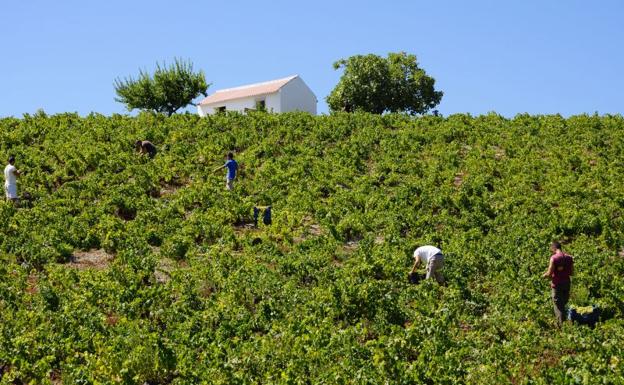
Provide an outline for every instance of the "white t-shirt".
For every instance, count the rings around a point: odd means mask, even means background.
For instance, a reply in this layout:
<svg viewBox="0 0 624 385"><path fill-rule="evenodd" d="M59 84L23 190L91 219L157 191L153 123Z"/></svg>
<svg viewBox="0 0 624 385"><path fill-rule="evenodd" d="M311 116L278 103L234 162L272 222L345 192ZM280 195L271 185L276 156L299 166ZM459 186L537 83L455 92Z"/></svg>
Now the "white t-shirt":
<svg viewBox="0 0 624 385"><path fill-rule="evenodd" d="M426 246L422 246L418 248L414 251L414 259L415 259L419 258L421 262L425 263L426 264L431 257L437 254L441 254L441 250L433 246L427 245Z"/></svg>
<svg viewBox="0 0 624 385"><path fill-rule="evenodd" d="M5 167L4 171L5 185L8 186L13 186L17 184L16 181L17 177L16 179L15 171L17 170L15 166L10 164Z"/></svg>

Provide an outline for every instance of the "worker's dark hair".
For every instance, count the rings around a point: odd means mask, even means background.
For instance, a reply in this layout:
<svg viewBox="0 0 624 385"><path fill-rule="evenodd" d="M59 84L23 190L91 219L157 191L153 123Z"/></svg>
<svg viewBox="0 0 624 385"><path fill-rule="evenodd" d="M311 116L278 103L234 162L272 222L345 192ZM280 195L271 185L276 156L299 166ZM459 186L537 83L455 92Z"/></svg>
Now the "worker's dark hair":
<svg viewBox="0 0 624 385"><path fill-rule="evenodd" d="M140 140L136 140L134 144L135 146L136 147L141 145L142 143L142 141Z"/></svg>
<svg viewBox="0 0 624 385"><path fill-rule="evenodd" d="M9 163L13 163L15 160L15 158L12 154L8 159Z"/></svg>
<svg viewBox="0 0 624 385"><path fill-rule="evenodd" d="M232 152L228 152L227 157L229 159L233 159L234 156Z"/></svg>
<svg viewBox="0 0 624 385"><path fill-rule="evenodd" d="M551 246L557 249L561 250L561 246L562 247L560 242L558 241L553 241L551 244Z"/></svg>

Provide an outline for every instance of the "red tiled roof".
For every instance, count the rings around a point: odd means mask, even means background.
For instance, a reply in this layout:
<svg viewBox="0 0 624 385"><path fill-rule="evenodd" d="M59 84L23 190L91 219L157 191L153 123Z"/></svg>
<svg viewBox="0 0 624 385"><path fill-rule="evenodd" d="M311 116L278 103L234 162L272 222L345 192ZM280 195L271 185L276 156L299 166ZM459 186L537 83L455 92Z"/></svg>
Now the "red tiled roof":
<svg viewBox="0 0 624 385"><path fill-rule="evenodd" d="M205 105L253 96L275 93L286 84L298 76L297 74L289 77L265 82L247 85L233 88L218 90L213 94L208 96L199 103L199 105Z"/></svg>

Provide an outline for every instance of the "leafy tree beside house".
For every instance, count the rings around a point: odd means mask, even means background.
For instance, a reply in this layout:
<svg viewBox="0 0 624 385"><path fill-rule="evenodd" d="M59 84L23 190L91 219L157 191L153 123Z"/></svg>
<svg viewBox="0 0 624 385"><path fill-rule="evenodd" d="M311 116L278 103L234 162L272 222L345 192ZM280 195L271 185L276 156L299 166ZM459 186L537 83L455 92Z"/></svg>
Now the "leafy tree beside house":
<svg viewBox="0 0 624 385"><path fill-rule="evenodd" d="M352 56L346 59L341 59L334 63L334 69L344 68L344 72L339 82L326 99L331 111L345 111L349 112L359 110L379 114L386 112L405 112L411 114L422 114L433 108L440 103L443 93L435 90L435 79L427 75L425 71L418 66L416 55L401 53L389 53L386 59L374 54Z"/></svg>
<svg viewBox="0 0 624 385"><path fill-rule="evenodd" d="M117 78L114 84L117 95L116 101L126 104L128 110L138 109L149 110L166 114L170 116L178 110L192 103L192 100L201 95L207 96L207 90L208 86L203 71L194 74L192 63L175 58L174 64L170 66L157 64L156 69L153 76L141 70L137 79L131 77L122 79Z"/></svg>

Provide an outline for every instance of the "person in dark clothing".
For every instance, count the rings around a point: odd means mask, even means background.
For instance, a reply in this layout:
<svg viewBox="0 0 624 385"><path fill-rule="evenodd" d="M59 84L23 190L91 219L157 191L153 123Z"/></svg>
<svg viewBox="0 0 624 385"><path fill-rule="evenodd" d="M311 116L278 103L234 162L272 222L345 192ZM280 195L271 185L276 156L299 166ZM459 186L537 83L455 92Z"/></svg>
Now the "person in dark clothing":
<svg viewBox="0 0 624 385"><path fill-rule="evenodd" d="M135 149L141 154L148 154L149 157L153 159L157 151L155 145L153 144L149 141L145 140L141 141L142 140L137 140L135 143Z"/></svg>
<svg viewBox="0 0 624 385"><path fill-rule="evenodd" d="M569 299L571 282L570 278L573 274L573 257L567 254L562 251L560 242L555 241L551 244L550 249L553 254L550 258L549 267L542 277L551 279L551 297L553 302L555 315L559 326L561 326L566 317L565 308Z"/></svg>

